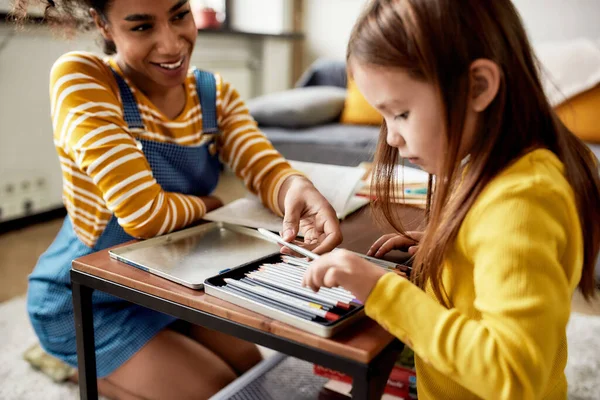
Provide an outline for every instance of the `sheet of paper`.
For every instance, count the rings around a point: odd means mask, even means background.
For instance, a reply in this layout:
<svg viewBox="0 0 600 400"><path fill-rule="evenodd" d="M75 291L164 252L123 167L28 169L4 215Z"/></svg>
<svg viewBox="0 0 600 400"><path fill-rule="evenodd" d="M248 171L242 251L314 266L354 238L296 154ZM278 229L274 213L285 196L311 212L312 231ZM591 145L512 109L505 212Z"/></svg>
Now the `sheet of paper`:
<svg viewBox="0 0 600 400"><path fill-rule="evenodd" d="M410 167L402 166L396 166L395 173L398 178L398 182L403 182L406 184L418 184L422 183L427 184L429 179L429 174L422 170Z"/></svg>
<svg viewBox="0 0 600 400"><path fill-rule="evenodd" d="M248 196L234 201L221 208L212 211L206 214L202 219L218 222L224 222L254 228L263 228L275 232L280 232L282 228L283 219L271 212L268 208L264 207L260 201L255 197Z"/></svg>
<svg viewBox="0 0 600 400"><path fill-rule="evenodd" d="M274 214L268 209L254 196L248 196L248 197L236 200L223 207L212 211L206 214L202 219L218 222L222 222L254 228L264 228L274 232L280 232L282 229L283 219ZM342 219L369 203L369 199L363 197L353 196L347 205L346 211L337 214L338 218Z"/></svg>
<svg viewBox="0 0 600 400"><path fill-rule="evenodd" d="M337 213L338 219L342 219L356 211L366 205L369 204L370 200L369 198L356 196L352 196L348 202L345 209L343 213Z"/></svg>
<svg viewBox="0 0 600 400"><path fill-rule="evenodd" d="M363 168L311 163L296 161L290 161L292 167L306 174L316 187L330 203L338 215L344 215L348 203L353 196L358 185L365 172Z"/></svg>
<svg viewBox="0 0 600 400"><path fill-rule="evenodd" d="M363 168L310 163L295 161L290 161L292 167L306 174L315 186L332 205L340 220L369 203L369 199L362 197L354 196L355 190L359 187L359 183L365 172ZM262 204L257 197L250 194L244 198L233 201L225 206L210 212L203 216L205 220L235 224L255 228L264 228L277 233L282 230L283 219L274 214Z"/></svg>
<svg viewBox="0 0 600 400"><path fill-rule="evenodd" d="M428 183L429 175L428 173L422 170L415 168L398 165L395 168L395 173L398 182L404 182L405 185L426 184ZM366 183L369 186L372 177L370 173Z"/></svg>

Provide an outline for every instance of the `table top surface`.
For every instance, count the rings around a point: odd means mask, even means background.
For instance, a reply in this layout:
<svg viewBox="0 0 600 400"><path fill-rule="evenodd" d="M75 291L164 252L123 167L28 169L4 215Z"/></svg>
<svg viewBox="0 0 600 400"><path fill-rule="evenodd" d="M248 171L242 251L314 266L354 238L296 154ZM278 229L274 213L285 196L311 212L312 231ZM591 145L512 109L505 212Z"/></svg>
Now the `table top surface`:
<svg viewBox="0 0 600 400"><path fill-rule="evenodd" d="M94 276L153 295L260 330L309 346L342 356L363 363L368 363L376 356L393 340L393 336L367 317L345 328L331 338L323 338L209 295L205 294L203 290L194 290L112 259L106 249L78 259L73 262L73 269ZM341 247L360 252L365 253L371 245L385 230L377 226L368 206L345 219L341 225L344 240ZM409 207L401 207L398 212L407 229L415 229L422 219L422 210Z"/></svg>

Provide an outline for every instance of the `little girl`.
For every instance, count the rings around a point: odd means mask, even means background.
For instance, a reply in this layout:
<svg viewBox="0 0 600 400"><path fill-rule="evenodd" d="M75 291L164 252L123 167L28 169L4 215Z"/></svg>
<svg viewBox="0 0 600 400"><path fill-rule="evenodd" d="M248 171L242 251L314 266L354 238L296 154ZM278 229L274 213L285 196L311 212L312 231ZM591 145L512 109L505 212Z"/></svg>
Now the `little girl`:
<svg viewBox="0 0 600 400"><path fill-rule="evenodd" d="M567 359L566 325L569 318L571 297L577 286L588 299L594 292L593 268L600 244L600 184L597 161L585 145L563 126L552 110L544 94L533 54L518 14L509 0L480 1L420 0L374 0L369 5L354 27L347 53L348 68L366 99L384 115L375 168L377 207L400 234L384 237L374 244L369 254L380 256L394 248L414 244L415 261L411 280L387 272L348 252L332 252L315 261L304 277L304 284L313 288L343 286L365 302L366 314L413 349L416 355L419 399L567 399L567 385L564 370ZM407 235L393 212L394 168L400 156L435 176L435 192L431 195L427 226L423 235Z"/></svg>

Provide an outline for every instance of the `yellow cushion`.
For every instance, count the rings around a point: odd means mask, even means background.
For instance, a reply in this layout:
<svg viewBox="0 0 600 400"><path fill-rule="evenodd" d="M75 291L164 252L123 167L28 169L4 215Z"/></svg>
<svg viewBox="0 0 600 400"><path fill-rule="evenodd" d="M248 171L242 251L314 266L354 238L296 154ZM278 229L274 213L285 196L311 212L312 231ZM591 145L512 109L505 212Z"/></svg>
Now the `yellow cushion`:
<svg viewBox="0 0 600 400"><path fill-rule="evenodd" d="M368 103L360 92L354 80L349 79L347 95L341 117L340 122L344 124L381 125L383 119L381 115Z"/></svg>
<svg viewBox="0 0 600 400"><path fill-rule="evenodd" d="M599 85L583 93L577 95L569 99L555 108L559 117L569 130L584 141L600 143L600 85ZM348 92L343 111L340 119L341 123L348 124L381 125L382 121L382 116L364 98L354 81L350 79L348 83Z"/></svg>
<svg viewBox="0 0 600 400"><path fill-rule="evenodd" d="M570 130L577 136L584 141L600 143L600 85L575 96L569 99L555 108L558 116L566 126Z"/></svg>

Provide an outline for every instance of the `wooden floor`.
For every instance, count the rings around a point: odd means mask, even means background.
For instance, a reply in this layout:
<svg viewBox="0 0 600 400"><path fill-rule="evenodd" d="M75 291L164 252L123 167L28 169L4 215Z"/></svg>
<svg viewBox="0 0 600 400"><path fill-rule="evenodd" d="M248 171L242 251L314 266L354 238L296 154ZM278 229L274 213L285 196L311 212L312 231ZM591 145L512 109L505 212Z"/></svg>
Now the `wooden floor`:
<svg viewBox="0 0 600 400"><path fill-rule="evenodd" d="M32 226L19 230L6 233L0 235L0 302L5 301L11 298L22 294L26 292L27 282L27 276L33 269L39 256L45 251L54 239L62 224L63 218L56 220Z"/></svg>

